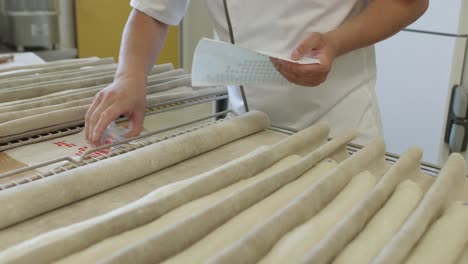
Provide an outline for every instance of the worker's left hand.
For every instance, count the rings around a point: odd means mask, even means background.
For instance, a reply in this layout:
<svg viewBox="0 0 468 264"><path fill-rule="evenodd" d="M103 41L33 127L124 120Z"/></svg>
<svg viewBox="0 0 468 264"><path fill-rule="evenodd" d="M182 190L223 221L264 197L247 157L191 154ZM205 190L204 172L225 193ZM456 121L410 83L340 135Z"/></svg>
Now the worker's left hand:
<svg viewBox="0 0 468 264"><path fill-rule="evenodd" d="M331 69L333 61L336 55L335 49L330 41L325 34L317 33L312 33L304 40L300 44L293 52L290 59L298 60L304 57L312 57L319 60L321 64L302 64L294 63L274 58L271 58L272 63L285 79L292 83L303 86L317 86L326 81L328 74Z"/></svg>

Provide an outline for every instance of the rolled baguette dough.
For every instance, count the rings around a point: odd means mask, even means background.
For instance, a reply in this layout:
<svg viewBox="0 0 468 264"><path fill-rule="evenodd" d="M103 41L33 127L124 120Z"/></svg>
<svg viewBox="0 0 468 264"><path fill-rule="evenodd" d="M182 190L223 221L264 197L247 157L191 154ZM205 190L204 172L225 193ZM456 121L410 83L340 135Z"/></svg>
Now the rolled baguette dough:
<svg viewBox="0 0 468 264"><path fill-rule="evenodd" d="M131 261L135 261L139 263L152 263L163 260L177 253L191 245L219 226L227 221L235 215L263 199L283 186L299 177L317 163L333 153L355 137L354 132L342 138L324 145L306 156L291 166L283 170L268 176L220 201L212 206L199 213L195 214L181 222L175 224L162 232L155 234L144 240L126 249L119 251L105 259L102 263L119 263Z"/></svg>
<svg viewBox="0 0 468 264"><path fill-rule="evenodd" d="M466 173L464 158L459 154L452 154L445 165L434 183L426 193L423 199L414 212L410 216L399 230L379 254L372 262L374 264L385 264L402 263L412 249L434 219L436 217L441 214L445 206L448 204L451 192L457 192L458 189L463 187Z"/></svg>
<svg viewBox="0 0 468 264"><path fill-rule="evenodd" d="M0 143L5 142L1 139L10 136L36 130L41 128L45 128L70 122L78 121L82 121L85 114L89 107L87 104L83 106L78 106L63 110L63 109L46 113L26 117L10 121L0 124ZM35 131L32 135L36 135Z"/></svg>
<svg viewBox="0 0 468 264"><path fill-rule="evenodd" d="M464 264L468 263L468 245L467 245L464 250L462 254L459 259L458 258L457 264Z"/></svg>
<svg viewBox="0 0 468 264"><path fill-rule="evenodd" d="M279 240L268 254L259 262L260 264L277 263L299 263L311 247L324 237L327 232L354 206L362 200L365 196L374 186L377 181L376 177L366 171L355 176L349 183L323 210L303 224L297 227L288 233Z"/></svg>
<svg viewBox="0 0 468 264"><path fill-rule="evenodd" d="M196 243L186 250L164 262L165 264L186 263L204 263L211 256L222 250L226 246L234 242L245 234L257 225L262 223L264 219L270 217L273 213L289 203L293 199L319 178L324 175L330 170L336 166L336 162L331 160L327 160L319 163L314 167L308 171L298 179L288 184L263 200L242 212Z"/></svg>
<svg viewBox="0 0 468 264"><path fill-rule="evenodd" d="M277 241L285 234L312 217L334 198L355 175L373 166L378 163L384 162L385 147L382 139L378 139L373 142L346 160L341 163L325 177L320 179L299 196L286 207L279 211L272 217L266 220L264 224L255 228L246 235L210 259L207 263L255 263L265 256Z"/></svg>
<svg viewBox="0 0 468 264"><path fill-rule="evenodd" d="M343 250L333 262L335 264L343 264L356 263L365 264L370 263L397 231L411 213L417 206L423 194L421 188L416 184L410 180L406 180L400 183L390 198L371 220L366 226L364 230Z"/></svg>
<svg viewBox="0 0 468 264"><path fill-rule="evenodd" d="M89 58L69 59L56 61L40 64L24 65L20 65L6 68L0 69L0 73L4 73L5 72L23 70L32 69L36 69L52 67L68 65L79 63L94 61L97 61L101 59L97 57L91 57Z"/></svg>
<svg viewBox="0 0 468 264"><path fill-rule="evenodd" d="M109 64L113 64L114 62L113 58L106 58L102 59L75 63L71 63L67 65L48 67L39 68L16 71L4 72L0 73L0 80L8 79L10 78L17 77L28 76L41 73L60 72L67 70L73 69L77 69L85 67L94 66L104 65Z"/></svg>
<svg viewBox="0 0 468 264"><path fill-rule="evenodd" d="M439 263L449 264L456 263L457 259L463 254L463 251L468 244L468 206L466 206L461 202L454 202L437 221L432 224L426 233L418 244L414 249L405 263L408 264L441 264Z"/></svg>
<svg viewBox="0 0 468 264"><path fill-rule="evenodd" d="M55 74L55 73L36 76L29 77L15 78L5 80L0 82L0 89L4 89L11 88L18 86L22 86L36 83L41 83L50 81L55 80L61 80L76 77L82 77L99 72L115 72L116 68L117 68L117 64L109 64L111 65L106 65L94 67L92 69L88 69L76 71L66 72L59 74Z"/></svg>
<svg viewBox="0 0 468 264"><path fill-rule="evenodd" d="M302 259L303 263L328 263L345 248L346 245L364 228L366 224L371 218L385 203L400 182L409 177L420 172L419 164L421 160L422 152L420 148L412 148L399 159L381 179L374 190L368 194L362 202L357 206L344 218L336 224L318 244L310 248L309 253Z"/></svg>
<svg viewBox="0 0 468 264"><path fill-rule="evenodd" d="M276 171L281 170L292 164L301 158L298 156L290 156L275 164L271 167L260 173L250 178L240 181L218 191L185 204L173 210L147 225L141 226L105 240L87 249L65 259L60 262L67 263L84 263L97 262L109 255L147 237L151 234L157 233L186 218L191 215L201 211L207 207L245 187L246 186ZM177 185L184 184L183 182L178 182L172 185ZM188 184L194 179L184 180ZM164 189L173 189L173 186L168 186ZM193 263L193 260L189 262Z"/></svg>
<svg viewBox="0 0 468 264"><path fill-rule="evenodd" d="M73 81L66 83L60 83L51 85L47 85L43 87L40 86L31 88L6 90L6 91L0 90L0 102L6 102L19 100L33 98L62 91L71 90L89 87L106 84L110 84L113 80L114 76L108 76L104 77L100 77L96 78L84 79Z"/></svg>
<svg viewBox="0 0 468 264"><path fill-rule="evenodd" d="M62 173L58 175L0 192L0 209L11 213L0 217L0 229L57 208L139 178L194 156L208 151L238 139L257 132L266 129L269 123L268 118L265 114L257 111L253 111L244 115L222 122L155 144L135 150L128 154L118 156Z"/></svg>
<svg viewBox="0 0 468 264"><path fill-rule="evenodd" d="M4 113L8 112L28 109L55 104L67 102L75 100L94 97L98 92L107 86L107 84L90 87L77 89L68 90L34 98L14 101L2 103L0 105L0 113ZM152 89L146 93L149 94L155 93L160 91L164 91L176 88L181 82L173 82L168 84L168 82L162 82L155 85L147 86ZM157 80L163 80L168 77L164 76L177 77L182 72L178 70L174 70L159 74L155 74L153 78L163 78Z"/></svg>

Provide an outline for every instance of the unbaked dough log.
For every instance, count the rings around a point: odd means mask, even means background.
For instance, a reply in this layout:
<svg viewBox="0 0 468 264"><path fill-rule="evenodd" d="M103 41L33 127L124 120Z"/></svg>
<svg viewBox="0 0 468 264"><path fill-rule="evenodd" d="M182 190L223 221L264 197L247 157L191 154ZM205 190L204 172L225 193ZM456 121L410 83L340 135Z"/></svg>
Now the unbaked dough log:
<svg viewBox="0 0 468 264"><path fill-rule="evenodd" d="M303 257L307 254L308 250L327 234L328 231L350 210L363 199L368 192L372 189L377 181L376 177L366 171L355 176L345 188L322 210L316 215L281 238L272 249L260 262L261 264L276 263L299 263Z"/></svg>
<svg viewBox="0 0 468 264"><path fill-rule="evenodd" d="M0 73L22 70L38 69L43 68L61 66L79 63L94 61L98 61L100 59L96 57L89 57L91 58L73 59L62 60L51 62L38 64L26 65L20 65L6 68L0 69Z"/></svg>
<svg viewBox="0 0 468 264"><path fill-rule="evenodd" d="M105 84L92 87L69 90L59 92L39 97L2 103L0 105L0 113L23 110L67 102L82 99L94 97L97 93L109 84ZM171 82L169 85L165 82L157 85L149 86L150 91L146 93L151 94L157 92L161 90L164 91L172 89L177 88L181 82ZM164 80L168 75L175 77L178 76L182 72L179 70L170 71L153 75L156 79L157 78L163 77Z"/></svg>
<svg viewBox="0 0 468 264"><path fill-rule="evenodd" d="M113 58L106 58L102 59L75 63L71 63L66 65L60 66L47 67L35 69L25 70L21 70L17 71L0 73L0 80L9 78L27 76L41 73L61 72L72 69L77 69L85 67L93 66L97 66L109 64L113 64L114 62Z"/></svg>
<svg viewBox="0 0 468 264"><path fill-rule="evenodd" d="M371 262L388 242L401 226L411 213L417 206L423 194L422 189L415 183L410 180L406 180L399 184L395 191L390 198L371 220L366 226L364 230L343 250L333 262L333 264L346 264L353 263L366 264Z"/></svg>
<svg viewBox="0 0 468 264"><path fill-rule="evenodd" d="M452 193L456 193L459 188L463 186L466 173L465 162L462 156L458 154L452 154L438 176L436 180L427 192L419 205L409 218L391 240L373 261L372 264L385 264L402 263L412 249L434 219L439 216L450 201L450 197Z"/></svg>
<svg viewBox="0 0 468 264"><path fill-rule="evenodd" d="M189 76L187 77L182 77L182 78L166 82L167 83L157 84L159 85L149 86L147 89L147 93L155 93L165 91L171 89L175 87L186 86L191 86L191 77Z"/></svg>
<svg viewBox="0 0 468 264"><path fill-rule="evenodd" d="M468 263L468 245L467 245L462 253L462 254L459 259L458 258L457 264L464 264Z"/></svg>
<svg viewBox="0 0 468 264"><path fill-rule="evenodd" d="M173 210L148 224L128 231L105 240L61 261L63 263L95 263L119 250L144 239L148 236L163 230L195 213L199 212L241 189L275 172L286 168L301 158L298 156L290 156L275 164L271 167L260 173L252 177L235 183L214 193L207 195L183 205ZM164 187L166 193L181 188L181 185L189 185L195 178L175 183L170 186ZM194 263L193 258L189 263Z"/></svg>
<svg viewBox="0 0 468 264"><path fill-rule="evenodd" d="M215 229L242 211L258 202L288 183L298 178L320 161L332 154L349 142L355 137L355 133L351 133L324 145L309 154L288 168L272 175L264 178L256 183L241 190L201 212L193 215L181 222L177 223L161 232L153 235L142 241L116 253L102 262L104 263L125 263L129 262L148 263L153 263L161 261L178 253L202 238Z"/></svg>
<svg viewBox="0 0 468 264"><path fill-rule="evenodd" d="M468 244L468 207L461 202L454 202L438 220L431 226L418 244L414 249L405 264L438 264L442 263L447 264L456 263L457 259L462 255L464 249Z"/></svg>
<svg viewBox="0 0 468 264"><path fill-rule="evenodd" d="M399 159L381 179L374 190L356 207L343 219L314 247L309 247L309 252L302 261L304 263L330 263L334 257L341 252L350 241L364 228L366 224L372 217L385 203L400 182L409 177L420 172L419 166L421 161L422 154L422 150L418 148L412 148Z"/></svg>
<svg viewBox="0 0 468 264"><path fill-rule="evenodd" d="M53 85L38 86L33 88L17 89L2 91L0 89L0 102L6 102L19 100L33 98L63 91L69 90L73 90L105 84L110 84L113 80L113 75L109 75L111 76L78 80L65 83L51 84Z"/></svg>
<svg viewBox="0 0 468 264"><path fill-rule="evenodd" d="M15 120L0 124L0 142L3 142L2 138L6 138L13 135L21 134L41 128L45 128L56 125L82 120L89 106L85 105L86 106L80 106L74 107L64 110L60 110L27 117Z"/></svg>
<svg viewBox="0 0 468 264"><path fill-rule="evenodd" d="M2 113L0 111L0 124L17 119L25 118L52 112L56 111L65 110L69 109L73 107L84 106L88 106L92 103L93 99L92 97L87 97L87 98L75 100L59 104L51 104L50 101L57 101L57 99L52 100L48 100L48 102L40 102L34 103L37 107L24 110ZM149 94L147 97L147 107L158 103L162 103L171 100L187 98L191 96L201 96L216 92L221 92L226 90L222 88L220 89L203 89L199 91L194 91L182 93L166 94L162 94L162 92L154 94ZM67 96L66 100L71 100L72 96ZM76 120L84 120L84 114L81 118ZM80 93L80 95L89 94L89 92L84 93ZM43 105L47 105L41 107L38 105ZM42 118L40 115L36 118Z"/></svg>
<svg viewBox="0 0 468 264"><path fill-rule="evenodd" d="M263 225L259 226L254 229L241 239L237 241L211 259L208 263L254 263L264 257L277 241L288 232L297 226L305 222L317 213L337 195L348 183L352 177L363 171L383 162L384 163L385 146L382 139L378 139L373 142L360 151L341 163L324 178L322 178L309 188L286 207L267 220Z"/></svg>
<svg viewBox="0 0 468 264"><path fill-rule="evenodd" d="M209 257L221 251L223 248L239 239L257 225L262 223L264 220L272 215L278 210L285 206L298 195L322 176L336 166L336 162L331 160L326 160L319 163L303 175L298 179L288 184L263 200L242 212L209 234L186 250L164 262L165 264L186 263L203 263L209 259Z"/></svg>
<svg viewBox="0 0 468 264"><path fill-rule="evenodd" d="M87 76L91 74L95 74L97 72L115 72L116 68L117 68L117 64L109 64L111 65L98 66L91 69L86 69L77 71L73 71L56 74L55 73L42 75L38 76L17 78L8 79L0 82L0 89L4 89L27 85L32 84L36 84L56 80L61 80L76 77L82 77Z"/></svg>
<svg viewBox="0 0 468 264"><path fill-rule="evenodd" d="M76 81L94 79L108 77L114 77L115 73L116 72L110 71L111 72L107 71L108 72L98 72L84 76L80 77L72 77L65 79L52 80L44 82L39 82L30 84L22 85L17 85L13 87L9 88L0 89L0 92L12 91L16 91L14 90L25 92L23 91L34 89L43 89L48 87L51 86L60 84L65 85L69 83L72 83Z"/></svg>
<svg viewBox="0 0 468 264"><path fill-rule="evenodd" d="M37 215L95 194L136 179L184 160L208 151L243 137L268 128L268 117L263 113L256 111L252 112L232 119L211 125L193 132L175 137L131 152L59 174L55 176L40 180L0 192L0 211L5 210L10 212L0 218L0 229Z"/></svg>
<svg viewBox="0 0 468 264"><path fill-rule="evenodd" d="M179 207L175 207L165 215L160 211L155 210L166 206L157 206L159 202L177 194L183 189L188 187L207 175L207 173L157 189L144 197L128 205L101 216L47 233L4 251L0 255L0 262L13 263L25 263L29 262L46 263L56 260L56 256L68 256L64 254L70 251L69 244L65 243L67 238L72 240L73 244L81 243L81 249L91 246L89 242L99 236L103 239L108 238L101 235L107 231L101 231L106 224L110 224L110 228L115 229L113 233L117 237L111 237L91 247L98 248L98 252L91 250L92 256L86 255L87 259L80 258L74 261L81 263L94 263L121 248L116 244L123 240L125 244L133 243L137 237L132 236L136 233L144 229L143 238L148 235L149 229L154 233L158 232L189 215L197 212L223 198L256 181L260 178L265 177L278 170L289 166L301 157L290 156L255 176L234 184L196 200L188 202ZM146 219L144 225L135 223L142 223L141 218ZM150 203L152 211L148 210ZM219 173L217 177L223 177ZM108 244L112 244L110 250ZM88 231L94 229L93 233ZM87 228L88 232L83 233ZM145 209L145 213L140 211ZM140 218L135 220L135 216Z"/></svg>
<svg viewBox="0 0 468 264"><path fill-rule="evenodd" d="M0 114L0 124L8 122L13 120L31 117L38 115L45 114L57 111L64 110L66 111L68 109L83 106L89 106L92 102L94 98L89 98L85 99L77 100L61 104L47 106L19 111L10 112L6 113ZM84 115L80 117L84 120ZM79 118L75 120L80 120ZM73 119L69 121L74 121Z"/></svg>
<svg viewBox="0 0 468 264"><path fill-rule="evenodd" d="M41 249L61 247L59 251L53 251L47 255L40 255L42 260L49 261L63 257L87 247L106 238L147 223L177 207L259 173L272 165L277 161L303 148L304 144L315 146L325 142L329 131L327 126L322 123L291 136L269 148L263 148L201 175L188 186L183 187L163 197L155 197L151 194L147 195L145 199L131 205L124 207L113 213L102 216L83 223L72 231L65 229L53 235L55 239L40 245ZM103 189L90 190L86 183L96 186L108 184L106 188L131 180L141 175L132 175L133 168L143 168L148 170L140 173L145 176L148 171L166 167L179 161L183 158L193 155L194 148L198 145L205 148L224 133L224 137L234 134L245 132L244 130L261 125L265 116L255 110L245 115L219 124L214 124L215 128L207 128L135 151L132 156L122 156L116 160L105 160L88 166L88 170L80 171L71 175L62 175L27 192L39 193L54 190L58 185L62 189L67 189L69 194L73 183L79 180L89 194L73 193L73 195L88 196ZM51 203L55 203L54 208L62 205L59 201L63 201L64 197L60 196L47 198L31 208L41 206L43 211L51 209ZM17 197L26 193L19 191L10 195L9 200L15 207L22 208L29 204L24 197ZM18 257L38 261L41 250L35 251L31 250ZM97 171L112 168L108 175L101 175L98 179L94 177ZM130 161L135 165L130 168L124 164ZM153 164L151 168L148 164L152 160L161 164ZM87 239L79 240L75 237L84 237ZM249 118L243 122L238 120ZM50 208L43 208L45 204ZM3 193L0 193L1 202ZM17 201L23 201L20 205ZM29 213L25 210L23 214ZM67 182L63 181L68 178ZM112 178L113 182L109 183Z"/></svg>
<svg viewBox="0 0 468 264"><path fill-rule="evenodd" d="M8 88L12 88L20 86L23 87L29 84L44 84L45 82L56 81L62 81L66 79L80 78L84 79L96 74L97 73L101 74L115 72L118 64L111 64L107 65L88 67L81 69L76 70L76 69L65 71L58 73L53 73L43 74L36 76L36 75L14 78L8 79L1 81L0 79L0 88L3 90ZM174 69L172 64L161 64L159 65L155 65L150 72L149 75L165 73Z"/></svg>

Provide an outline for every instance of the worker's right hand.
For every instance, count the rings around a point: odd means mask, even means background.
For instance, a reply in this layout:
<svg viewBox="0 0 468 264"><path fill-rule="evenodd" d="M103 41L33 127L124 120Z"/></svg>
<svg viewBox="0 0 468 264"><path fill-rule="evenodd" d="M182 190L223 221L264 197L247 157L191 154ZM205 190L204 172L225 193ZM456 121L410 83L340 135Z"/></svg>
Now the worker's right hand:
<svg viewBox="0 0 468 264"><path fill-rule="evenodd" d="M93 146L99 146L101 137L109 124L120 116L125 115L130 121L129 125L130 130L126 136L127 137L137 136L142 131L146 104L146 79L140 80L124 78L118 78L110 85L98 93L95 97L93 102L87 112L85 118L85 135L88 142Z"/></svg>

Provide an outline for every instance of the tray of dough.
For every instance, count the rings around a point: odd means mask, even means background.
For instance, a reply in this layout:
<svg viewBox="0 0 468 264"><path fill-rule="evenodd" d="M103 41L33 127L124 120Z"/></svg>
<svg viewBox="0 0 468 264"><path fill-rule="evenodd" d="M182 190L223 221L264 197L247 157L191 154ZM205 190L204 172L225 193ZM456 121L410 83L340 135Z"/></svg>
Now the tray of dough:
<svg viewBox="0 0 468 264"><path fill-rule="evenodd" d="M75 59L35 65L19 66L0 71L0 151L80 132L83 127L85 114L97 93L113 81L117 66L112 59L89 58L85 59ZM227 98L226 88L212 87L195 88L191 87L191 77L181 69L176 69L170 64L161 64L153 67L147 80L147 115L163 112Z"/></svg>
<svg viewBox="0 0 468 264"><path fill-rule="evenodd" d="M349 144L357 136L352 131L330 140L327 124L318 124L292 135L270 127L268 118L264 113L252 111L246 114L194 126L189 126L136 139L113 147L110 154L99 158L86 158L93 150L84 154L81 160L65 161L39 179L0 190L0 263L7 263L468 263L468 208L464 202L468 200L465 161L459 154L453 154L440 170L421 168L422 151L418 148L411 148L400 157L389 162L383 139L377 139L362 149Z"/></svg>

